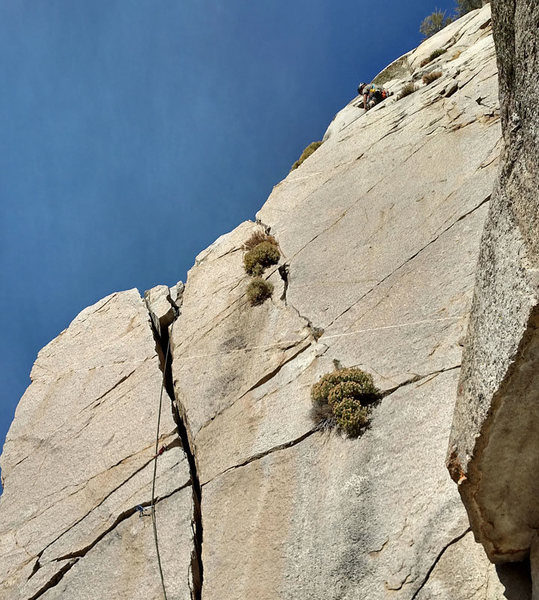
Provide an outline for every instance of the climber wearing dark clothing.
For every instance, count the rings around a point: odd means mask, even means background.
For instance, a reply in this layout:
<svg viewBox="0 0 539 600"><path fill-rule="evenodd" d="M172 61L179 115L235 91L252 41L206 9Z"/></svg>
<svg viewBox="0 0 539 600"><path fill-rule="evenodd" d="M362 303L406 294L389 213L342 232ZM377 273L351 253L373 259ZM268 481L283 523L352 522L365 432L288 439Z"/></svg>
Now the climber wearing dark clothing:
<svg viewBox="0 0 539 600"><path fill-rule="evenodd" d="M363 108L367 111L369 110L387 98L389 94L386 90L378 86L371 83L371 84L360 83L358 87L358 92L363 98Z"/></svg>

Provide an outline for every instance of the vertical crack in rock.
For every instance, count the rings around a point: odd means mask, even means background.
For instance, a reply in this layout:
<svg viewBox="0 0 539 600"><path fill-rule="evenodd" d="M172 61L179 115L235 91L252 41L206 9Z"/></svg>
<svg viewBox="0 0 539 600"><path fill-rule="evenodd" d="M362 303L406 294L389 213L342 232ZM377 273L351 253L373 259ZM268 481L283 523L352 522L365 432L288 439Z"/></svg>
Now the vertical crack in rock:
<svg viewBox="0 0 539 600"><path fill-rule="evenodd" d="M203 535L203 530L201 508L201 489L195 457L191 445L186 425L181 413L178 400L175 394L172 373L172 352L169 347L170 339L169 331L180 314L180 307L171 302L175 315L172 323L168 326L161 326L158 332L150 307L150 320L163 373L165 389L171 401L171 408L174 420L177 426L178 435L187 458L190 473L193 502L193 514L192 518L193 540L194 545L191 556L191 572L192 582L190 583L192 600L201 600L203 579L202 549Z"/></svg>
<svg viewBox="0 0 539 600"><path fill-rule="evenodd" d="M300 319L306 321L307 326L315 342L324 334L324 329L314 326L310 319L301 314L297 308L288 301L287 295L289 284L289 264L285 263L278 268L279 274L284 283L284 288L280 300L284 302L285 306L288 306L296 312Z"/></svg>

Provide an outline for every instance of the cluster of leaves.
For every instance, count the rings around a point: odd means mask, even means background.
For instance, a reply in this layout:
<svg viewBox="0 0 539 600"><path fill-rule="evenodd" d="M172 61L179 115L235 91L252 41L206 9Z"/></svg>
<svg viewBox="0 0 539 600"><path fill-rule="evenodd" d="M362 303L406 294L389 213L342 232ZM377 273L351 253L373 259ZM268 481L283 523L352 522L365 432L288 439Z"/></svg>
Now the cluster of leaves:
<svg viewBox="0 0 539 600"><path fill-rule="evenodd" d="M315 421L323 427L335 427L352 437L357 436L368 421L368 411L366 406L377 398L379 393L373 382L372 376L356 368L341 368L323 376L312 388L311 393L313 408L312 414Z"/></svg>
<svg viewBox="0 0 539 600"><path fill-rule="evenodd" d="M271 297L274 288L272 284L261 277L267 267L277 264L280 258L280 252L275 238L261 231L256 231L252 235L245 243L243 248L246 252L244 256L244 267L246 272L255 278L249 284L247 288L247 298L252 306L262 304L267 298Z"/></svg>
<svg viewBox="0 0 539 600"><path fill-rule="evenodd" d="M456 19L482 6L482 0L457 0L457 4L454 16L449 15L444 11L437 9L423 20L420 26L420 31L423 35L426 38L430 37L448 25Z"/></svg>
<svg viewBox="0 0 539 600"><path fill-rule="evenodd" d="M409 82L402 88L397 98L399 100L415 92L417 89L415 84L411 82Z"/></svg>
<svg viewBox="0 0 539 600"><path fill-rule="evenodd" d="M323 141L316 141L310 143L303 151L300 157L291 167L290 172L296 169L310 156L322 145Z"/></svg>
<svg viewBox="0 0 539 600"><path fill-rule="evenodd" d="M277 264L280 258L280 252L277 246L273 243L269 241L263 241L247 252L244 256L244 266L245 270L249 275L257 277L261 276L267 267Z"/></svg>
<svg viewBox="0 0 539 600"><path fill-rule="evenodd" d="M253 306L262 304L267 299L271 297L274 287L271 283L260 277L255 277L249 284L247 288L247 296L249 303Z"/></svg>
<svg viewBox="0 0 539 600"><path fill-rule="evenodd" d="M423 67L433 61L437 58L444 54L448 50L441 48L434 50L429 56L422 61L421 60L420 66Z"/></svg>
<svg viewBox="0 0 539 600"><path fill-rule="evenodd" d="M423 76L422 81L427 85L428 85L438 79L442 76L442 72L440 71L435 71L428 73Z"/></svg>
<svg viewBox="0 0 539 600"><path fill-rule="evenodd" d="M269 242L277 246L277 240L272 236L267 234L261 230L256 230L250 237L243 245L243 251L250 251L263 242Z"/></svg>
<svg viewBox="0 0 539 600"><path fill-rule="evenodd" d="M446 11L437 9L425 18L420 25L420 33L426 38L428 38L440 31L455 20L452 17L447 15Z"/></svg>

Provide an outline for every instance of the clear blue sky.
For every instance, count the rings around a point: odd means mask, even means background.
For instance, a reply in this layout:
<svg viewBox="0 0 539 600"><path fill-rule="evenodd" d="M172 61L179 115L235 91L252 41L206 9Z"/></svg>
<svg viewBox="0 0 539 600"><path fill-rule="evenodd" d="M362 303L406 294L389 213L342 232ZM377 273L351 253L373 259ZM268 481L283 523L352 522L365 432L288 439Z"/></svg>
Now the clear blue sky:
<svg viewBox="0 0 539 600"><path fill-rule="evenodd" d="M142 291L160 283L173 284L184 277L196 254L221 234L252 217L310 140L320 139L335 113L353 97L359 80L367 81L396 57L420 43L419 22L436 7L451 9L454 1L394 0L367 2L348 0L3 0L0 5L0 43L2 92L0 96L1 151L0 256L1 347L0 446L3 442L19 398L29 383L29 372L39 349L64 329L80 310L113 291L137 287Z"/></svg>

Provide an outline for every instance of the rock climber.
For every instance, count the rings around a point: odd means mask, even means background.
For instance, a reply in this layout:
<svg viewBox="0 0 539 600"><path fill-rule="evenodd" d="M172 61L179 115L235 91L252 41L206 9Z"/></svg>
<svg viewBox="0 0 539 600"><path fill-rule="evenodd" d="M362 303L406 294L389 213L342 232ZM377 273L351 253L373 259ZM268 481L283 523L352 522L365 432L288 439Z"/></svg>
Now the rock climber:
<svg viewBox="0 0 539 600"><path fill-rule="evenodd" d="M384 100L390 95L388 91L381 87L373 84L360 83L358 87L358 94L363 97L363 107L366 112Z"/></svg>

